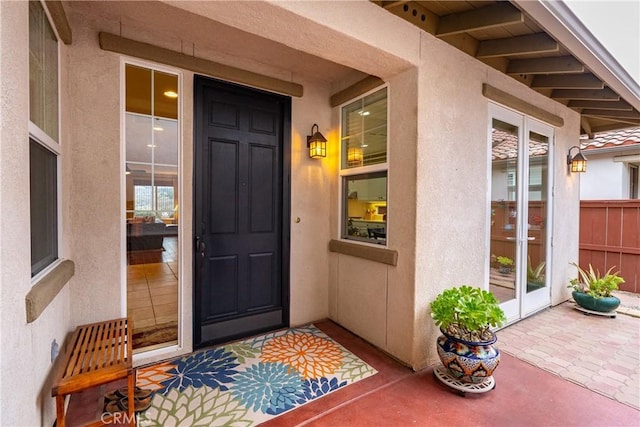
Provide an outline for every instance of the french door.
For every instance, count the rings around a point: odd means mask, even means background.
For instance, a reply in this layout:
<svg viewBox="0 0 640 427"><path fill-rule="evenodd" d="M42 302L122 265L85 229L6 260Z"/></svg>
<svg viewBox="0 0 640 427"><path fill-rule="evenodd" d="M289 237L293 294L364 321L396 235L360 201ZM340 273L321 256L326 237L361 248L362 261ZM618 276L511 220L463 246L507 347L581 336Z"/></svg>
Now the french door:
<svg viewBox="0 0 640 427"><path fill-rule="evenodd" d="M489 139L491 143L490 208L490 256L488 260L489 288L499 300L509 322L523 318L550 305L550 263L551 175L549 170L551 150L553 143L553 128L510 110L491 104L490 109L491 130Z"/></svg>

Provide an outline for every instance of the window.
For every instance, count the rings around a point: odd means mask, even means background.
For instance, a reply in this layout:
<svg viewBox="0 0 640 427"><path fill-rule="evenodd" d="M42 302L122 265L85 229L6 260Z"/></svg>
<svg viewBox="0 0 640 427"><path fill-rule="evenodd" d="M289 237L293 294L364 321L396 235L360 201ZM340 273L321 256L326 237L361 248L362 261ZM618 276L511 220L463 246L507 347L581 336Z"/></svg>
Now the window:
<svg viewBox="0 0 640 427"><path fill-rule="evenodd" d="M30 170L30 214L31 236L31 276L35 276L58 259L59 238L58 193L60 147L58 142L59 136L58 85L58 41L41 3L36 1L29 1L29 100L30 122L29 126Z"/></svg>
<svg viewBox="0 0 640 427"><path fill-rule="evenodd" d="M58 258L58 235L57 212L57 156L49 150L34 140L30 138L30 201L31 205L30 212L31 236L31 273L33 277Z"/></svg>
<svg viewBox="0 0 640 427"><path fill-rule="evenodd" d="M385 245L387 241L387 94L387 88L383 88L350 103L342 108L341 117L342 124L341 141L342 214L341 238Z"/></svg>
<svg viewBox="0 0 640 427"><path fill-rule="evenodd" d="M154 215L157 213L160 218L169 218L173 217L174 209L176 205L175 190L173 186L167 185L158 185L154 186L148 185L140 185L134 184L134 210L135 216Z"/></svg>
<svg viewBox="0 0 640 427"><path fill-rule="evenodd" d="M629 167L630 184L629 191L629 199L638 199L639 197L640 176L639 171L639 166L636 164L630 164Z"/></svg>

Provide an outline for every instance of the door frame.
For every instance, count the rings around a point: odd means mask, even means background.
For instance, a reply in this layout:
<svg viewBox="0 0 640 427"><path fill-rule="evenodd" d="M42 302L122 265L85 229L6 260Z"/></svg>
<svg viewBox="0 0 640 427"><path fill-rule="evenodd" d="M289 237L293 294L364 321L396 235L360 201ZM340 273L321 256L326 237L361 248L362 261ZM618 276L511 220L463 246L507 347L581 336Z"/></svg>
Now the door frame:
<svg viewBox="0 0 640 427"><path fill-rule="evenodd" d="M281 250L281 269L283 322L286 326L290 325L290 272L291 210L291 120L292 106L291 97L213 78L205 75L193 74L193 155L192 159L193 175L192 219L193 223L191 236L192 242L192 278L193 282L192 301L193 349L204 347L210 343L201 343L199 296L200 289L197 250L198 222L199 214L196 207L203 202L199 190L202 186L202 176L197 175L197 166L198 158L202 155L199 143L200 134L202 130L200 126L201 114L196 107L204 102L201 86L206 82L222 89L246 95L251 94L255 96L267 96L274 100L282 101L282 135L281 139L282 189L282 218L280 242Z"/></svg>
<svg viewBox="0 0 640 427"><path fill-rule="evenodd" d="M487 144L488 149L487 162L487 174L489 178L487 192L487 212L491 212L492 174L492 123L494 118L511 124L518 127L518 147L516 193L517 192L516 209L518 213L516 227L516 269L515 298L500 304L507 318L507 324L517 321L545 308L551 305L551 283L552 259L553 222L552 215L554 202L553 191L554 186L553 177L553 154L555 143L555 129L550 125L536 120L525 114L491 102L488 109ZM528 293L526 292L527 256L526 244L528 236L527 221L529 194L529 156L522 154L528 146L530 130L549 137L549 143L547 165L547 200L545 224L547 231L545 246L546 269L545 278L545 287ZM491 235L491 216L489 215L486 226L487 249L485 259L485 289L489 290L489 283Z"/></svg>

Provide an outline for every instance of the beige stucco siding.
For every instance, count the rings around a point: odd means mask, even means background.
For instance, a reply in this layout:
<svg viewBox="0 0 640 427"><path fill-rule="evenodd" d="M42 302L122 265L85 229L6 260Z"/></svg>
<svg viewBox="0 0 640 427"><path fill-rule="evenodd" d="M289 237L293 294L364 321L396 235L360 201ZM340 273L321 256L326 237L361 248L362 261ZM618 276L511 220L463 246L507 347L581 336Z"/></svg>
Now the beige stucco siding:
<svg viewBox="0 0 640 427"><path fill-rule="evenodd" d="M565 283L573 273L568 263L578 258L579 178L566 172L565 152L578 141L579 115L368 2L198 2L118 3L119 11L104 2L64 3L73 32L73 45L61 47L61 104L63 255L75 262L75 276L34 323L26 325L24 298L31 287L29 242L28 45L28 3L0 1L0 212L0 302L1 352L0 425L51 425L54 417L53 400L49 397L51 370L49 347L54 337L59 343L75 325L126 315L123 172L121 55L99 49L97 32L104 31L303 85L304 96L292 99L291 156L290 319L292 326L330 317L416 370L434 362L437 331L429 316L428 305L441 290L464 283L487 287L490 150L488 139L489 101L481 94L484 82L563 118L564 126L556 129L553 151L554 215L552 224L553 258L551 265L552 305L569 298ZM340 194L339 166L340 108L330 108L329 97L363 76L362 72L379 76L387 83L389 93L388 164L388 248L399 253L396 267L328 251L328 241L339 238ZM193 72L167 67L181 76L181 282L182 348L136 358L136 365L191 351L192 277ZM298 73L256 60L261 46L291 55L302 52L354 68L335 81L316 70ZM208 35L220 25L215 20L247 32L237 35L260 46L237 52L222 51L225 41ZM327 159L309 159L305 140L315 122L329 141Z"/></svg>
<svg viewBox="0 0 640 427"><path fill-rule="evenodd" d="M50 351L52 341L62 344L71 324L70 288L66 286L33 324L26 321L25 297L33 285L30 276L29 167L29 133L28 129L29 111L29 61L28 2L0 2L0 210L4 213L0 218L0 374L0 425L41 425L44 419L49 426L55 412L49 389L52 381ZM69 182L69 159L65 156L62 165L62 226L65 231L69 228L68 186ZM66 79L61 80L61 115L68 118ZM68 127L62 124L60 141L64 157L68 152ZM69 240L64 239L60 251L63 256L72 257ZM68 50L65 46L60 46L61 67L65 70L64 59Z"/></svg>
<svg viewBox="0 0 640 427"><path fill-rule="evenodd" d="M552 304L557 304L570 297L564 285L570 275L568 262L578 256L577 242L578 206L574 177L568 176L563 165L565 151L578 140L579 118L577 114L427 34L422 35L422 65L420 69L419 124L418 150L417 203L418 218L416 230L416 339L419 343L413 350L413 367L422 367L436 361L435 340L438 332L429 316L428 304L444 289L463 284L484 287L488 276L487 268L489 255L488 228L490 165L490 147L486 137L491 124L489 120L489 102L482 94L482 84L487 83L565 119L564 127L555 129L554 165L552 169L555 190L553 231Z"/></svg>

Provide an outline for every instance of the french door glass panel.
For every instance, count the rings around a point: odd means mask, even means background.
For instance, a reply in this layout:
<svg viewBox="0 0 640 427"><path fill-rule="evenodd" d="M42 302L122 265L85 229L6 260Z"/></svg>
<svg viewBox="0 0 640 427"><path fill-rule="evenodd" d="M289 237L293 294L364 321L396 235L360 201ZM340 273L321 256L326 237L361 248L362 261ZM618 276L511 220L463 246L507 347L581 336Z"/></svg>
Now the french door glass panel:
<svg viewBox="0 0 640 427"><path fill-rule="evenodd" d="M550 296L547 280L548 229L549 207L548 198L550 185L548 177L549 151L553 133L551 128L514 112L496 107L492 109L491 145L492 149L491 174L489 285L489 287L499 301L509 321L516 320L549 304Z"/></svg>
<svg viewBox="0 0 640 427"><path fill-rule="evenodd" d="M125 209L127 257L127 314L133 319L134 351L176 344L178 336L178 290L179 188L179 148L178 75L130 64L125 64L125 183L126 204Z"/></svg>

